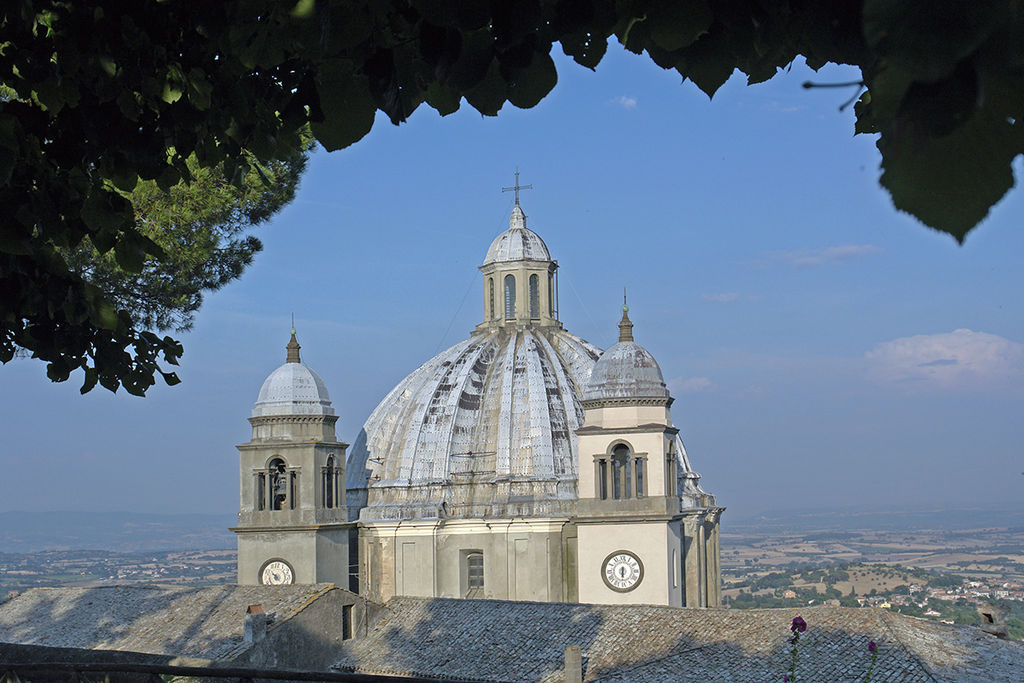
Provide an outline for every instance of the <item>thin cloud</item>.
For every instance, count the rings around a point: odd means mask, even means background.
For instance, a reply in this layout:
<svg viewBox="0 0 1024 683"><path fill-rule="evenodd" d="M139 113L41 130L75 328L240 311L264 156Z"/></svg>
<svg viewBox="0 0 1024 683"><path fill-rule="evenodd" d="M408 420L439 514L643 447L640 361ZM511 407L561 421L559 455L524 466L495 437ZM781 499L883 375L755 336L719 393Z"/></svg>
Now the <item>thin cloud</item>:
<svg viewBox="0 0 1024 683"><path fill-rule="evenodd" d="M782 262L797 267L805 267L818 266L845 261L880 252L881 248L870 244L849 244L817 248L809 248L772 252L768 255L772 261Z"/></svg>
<svg viewBox="0 0 1024 683"><path fill-rule="evenodd" d="M792 113L802 111L807 108L804 106L783 104L775 99L766 103L763 107L764 110L777 113Z"/></svg>
<svg viewBox="0 0 1024 683"><path fill-rule="evenodd" d="M670 389L676 394L687 393L697 393L713 389L714 385L708 377L692 377L686 378L680 377L670 380L668 383Z"/></svg>
<svg viewBox="0 0 1024 683"><path fill-rule="evenodd" d="M752 302L761 299L756 295L743 295L733 292L725 292L723 293L707 293L702 295L702 300L706 302L715 303L731 303L741 301Z"/></svg>
<svg viewBox="0 0 1024 683"><path fill-rule="evenodd" d="M900 385L910 389L929 388L948 390L987 391L1018 387L1024 376L1024 345L994 334L957 328L954 332L904 337L881 343L865 354L871 378L880 383Z"/></svg>
<svg viewBox="0 0 1024 683"><path fill-rule="evenodd" d="M636 110L638 102L635 97L622 95L611 99L609 103L618 105L619 106L626 110Z"/></svg>

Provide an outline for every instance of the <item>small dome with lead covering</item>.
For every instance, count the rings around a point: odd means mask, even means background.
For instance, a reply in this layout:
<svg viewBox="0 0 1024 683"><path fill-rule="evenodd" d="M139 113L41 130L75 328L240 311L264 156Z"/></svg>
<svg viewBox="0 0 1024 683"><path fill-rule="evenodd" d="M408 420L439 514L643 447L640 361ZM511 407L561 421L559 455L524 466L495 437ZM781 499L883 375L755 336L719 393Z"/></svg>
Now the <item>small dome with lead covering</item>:
<svg viewBox="0 0 1024 683"><path fill-rule="evenodd" d="M274 370L267 378L261 388L252 413L253 417L285 415L335 415L326 385L319 375L300 362L299 346L293 329L291 339L287 347L287 358L286 363Z"/></svg>
<svg viewBox="0 0 1024 683"><path fill-rule="evenodd" d="M619 342L605 351L595 365L583 394L583 401L611 399L650 398L669 398L670 394L659 366L652 354L633 340L632 331L633 324L628 317L628 307L623 305L623 316L619 324L620 331Z"/></svg>
<svg viewBox="0 0 1024 683"><path fill-rule="evenodd" d="M483 265L488 265L494 263L525 260L550 261L551 257L548 249L541 237L526 227L526 217L520 206L516 204L510 218L510 228L494 239L487 252Z"/></svg>

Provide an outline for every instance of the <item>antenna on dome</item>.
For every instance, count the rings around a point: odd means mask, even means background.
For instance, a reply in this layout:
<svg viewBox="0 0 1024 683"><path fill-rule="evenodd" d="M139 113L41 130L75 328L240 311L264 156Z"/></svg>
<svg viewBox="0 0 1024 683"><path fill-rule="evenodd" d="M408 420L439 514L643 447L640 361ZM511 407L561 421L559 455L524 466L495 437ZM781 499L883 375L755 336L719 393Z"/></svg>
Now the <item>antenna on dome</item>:
<svg viewBox="0 0 1024 683"><path fill-rule="evenodd" d="M626 302L626 288L624 287L622 314L622 317L619 323L619 342L633 342L634 340L632 332L633 324L628 316L628 312L629 308Z"/></svg>
<svg viewBox="0 0 1024 683"><path fill-rule="evenodd" d="M291 337L289 342L286 347L287 352L286 363L300 363L300 346L296 337L296 331L294 325L294 314L292 311L292 320Z"/></svg>
<svg viewBox="0 0 1024 683"><path fill-rule="evenodd" d="M519 177L520 173L517 165L514 173L515 179L515 184L511 187L503 187L501 192L514 191L515 202L515 206L520 206L519 194L520 190L529 189L533 189L532 184L526 185L519 185Z"/></svg>

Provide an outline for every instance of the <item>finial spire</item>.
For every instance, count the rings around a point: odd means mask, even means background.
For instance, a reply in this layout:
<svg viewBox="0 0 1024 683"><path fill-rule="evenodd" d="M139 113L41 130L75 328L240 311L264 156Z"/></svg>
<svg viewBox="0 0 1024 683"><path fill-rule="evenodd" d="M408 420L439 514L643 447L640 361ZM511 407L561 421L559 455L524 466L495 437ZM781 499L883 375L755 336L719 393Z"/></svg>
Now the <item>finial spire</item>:
<svg viewBox="0 0 1024 683"><path fill-rule="evenodd" d="M289 342L286 347L287 350L286 363L301 363L299 351L301 347L298 342L296 336L296 331L294 325L294 313L292 313L292 318L291 337Z"/></svg>
<svg viewBox="0 0 1024 683"><path fill-rule="evenodd" d="M623 311L622 317L619 323L619 342L633 342L634 340L632 332L633 324L628 316L628 312L629 308L626 302L626 291L624 287L624 294L622 311Z"/></svg>
<svg viewBox="0 0 1024 683"><path fill-rule="evenodd" d="M503 187L501 192L510 191L514 191L515 203L516 208L520 206L519 194L520 190L527 189L533 189L532 184L526 185L519 185L519 177L520 173L517 165L514 173L515 179L515 184L511 187Z"/></svg>

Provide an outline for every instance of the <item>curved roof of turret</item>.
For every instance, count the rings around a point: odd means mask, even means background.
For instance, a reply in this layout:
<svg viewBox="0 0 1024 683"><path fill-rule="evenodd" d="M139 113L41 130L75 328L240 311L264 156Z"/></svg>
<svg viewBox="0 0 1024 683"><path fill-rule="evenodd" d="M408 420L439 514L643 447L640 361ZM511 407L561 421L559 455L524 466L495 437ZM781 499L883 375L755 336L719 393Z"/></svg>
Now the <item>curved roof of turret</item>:
<svg viewBox="0 0 1024 683"><path fill-rule="evenodd" d="M583 394L584 401L620 398L669 398L669 392L658 364L651 353L635 342L618 342L603 353L596 364Z"/></svg>
<svg viewBox="0 0 1024 683"><path fill-rule="evenodd" d="M288 347L288 360L269 375L262 385L252 413L253 417L285 415L335 415L326 385L320 376L306 365L302 364L299 358L299 347L293 331Z"/></svg>
<svg viewBox="0 0 1024 683"><path fill-rule="evenodd" d="M624 305L622 318L619 323L619 342L604 352L596 364L583 394L583 401L593 401L611 399L628 399L669 398L670 396L659 365L651 353L635 342L632 333L633 325L628 316L628 306Z"/></svg>
<svg viewBox="0 0 1024 683"><path fill-rule="evenodd" d="M541 237L526 227L525 213L518 204L514 207L510 220L510 227L494 239L487 252L483 265L488 265L494 263L524 260L531 260L550 261L551 257L548 248Z"/></svg>

